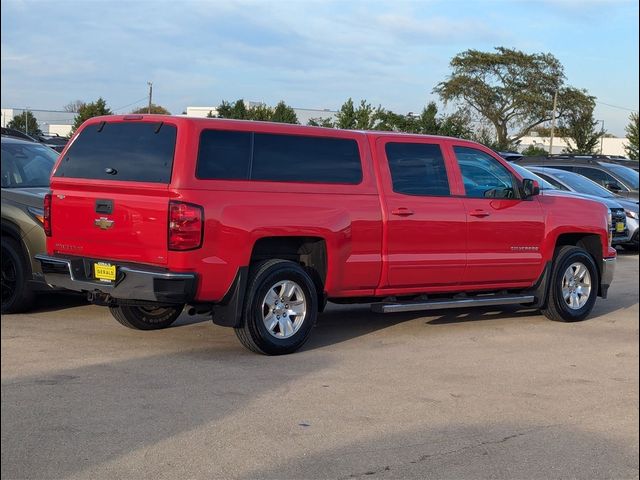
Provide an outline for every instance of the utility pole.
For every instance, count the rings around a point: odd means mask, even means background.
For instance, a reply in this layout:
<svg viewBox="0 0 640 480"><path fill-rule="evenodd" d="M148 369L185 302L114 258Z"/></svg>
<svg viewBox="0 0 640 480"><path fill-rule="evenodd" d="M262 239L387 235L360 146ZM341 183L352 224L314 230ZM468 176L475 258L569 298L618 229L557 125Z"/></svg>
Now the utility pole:
<svg viewBox="0 0 640 480"><path fill-rule="evenodd" d="M149 94L148 109L148 113L151 114L152 102L152 82L147 82L147 83L149 87Z"/></svg>
<svg viewBox="0 0 640 480"><path fill-rule="evenodd" d="M549 154L552 155L553 153L553 144L555 132L555 125L557 105L557 96L558 90L556 89L554 93L553 102L553 109L552 113L550 139Z"/></svg>
<svg viewBox="0 0 640 480"><path fill-rule="evenodd" d="M605 131L604 128L604 120L601 120L602 124L601 132L600 149L600 154L603 155L603 143Z"/></svg>

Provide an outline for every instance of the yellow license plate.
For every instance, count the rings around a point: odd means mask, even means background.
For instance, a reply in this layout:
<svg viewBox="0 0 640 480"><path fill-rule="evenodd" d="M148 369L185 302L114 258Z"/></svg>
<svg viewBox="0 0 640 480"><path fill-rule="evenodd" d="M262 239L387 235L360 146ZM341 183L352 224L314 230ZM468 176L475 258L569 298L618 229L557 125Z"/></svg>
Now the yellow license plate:
<svg viewBox="0 0 640 480"><path fill-rule="evenodd" d="M116 277L116 266L106 263L100 262L94 264L94 277L99 280L104 281L115 281Z"/></svg>
<svg viewBox="0 0 640 480"><path fill-rule="evenodd" d="M616 225L616 231L617 233L621 233L625 231L625 223L621 222L617 222Z"/></svg>

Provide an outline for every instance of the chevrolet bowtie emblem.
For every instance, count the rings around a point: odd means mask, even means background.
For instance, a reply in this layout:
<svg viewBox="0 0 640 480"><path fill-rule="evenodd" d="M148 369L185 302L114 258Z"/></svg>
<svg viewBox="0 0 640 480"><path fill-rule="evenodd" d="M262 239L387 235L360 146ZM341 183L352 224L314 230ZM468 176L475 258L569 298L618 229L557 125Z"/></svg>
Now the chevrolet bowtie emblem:
<svg viewBox="0 0 640 480"><path fill-rule="evenodd" d="M112 227L114 223L114 221L109 219L105 217L101 217L97 219L95 219L94 224L97 228L98 227L103 230L106 230Z"/></svg>

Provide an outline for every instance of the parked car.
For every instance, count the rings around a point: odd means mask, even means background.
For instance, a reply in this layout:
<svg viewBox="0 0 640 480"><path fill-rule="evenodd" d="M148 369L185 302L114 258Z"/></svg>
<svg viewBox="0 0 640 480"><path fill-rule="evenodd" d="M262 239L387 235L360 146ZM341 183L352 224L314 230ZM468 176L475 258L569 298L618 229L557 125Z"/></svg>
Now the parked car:
<svg viewBox="0 0 640 480"><path fill-rule="evenodd" d="M639 186L639 173L636 171L627 167L597 158L563 155L555 155L547 157L524 157L516 162L521 165L526 166L535 166L548 167L575 172L588 178L611 191L619 195L637 200L639 196L638 190Z"/></svg>
<svg viewBox="0 0 640 480"><path fill-rule="evenodd" d="M53 149L59 153L64 149L69 140L68 138L57 135L47 134L41 134L39 135L35 135L34 138L41 143Z"/></svg>
<svg viewBox="0 0 640 480"><path fill-rule="evenodd" d="M639 213L639 206L638 201L624 198L614 194L608 190L585 177L573 172L557 169L545 167L529 167L529 170L553 184L555 188L585 194L603 199L603 201L611 203L622 208L626 217L626 230L619 229L614 233L613 244L622 246L627 249L637 250L639 247L638 241Z"/></svg>
<svg viewBox="0 0 640 480"><path fill-rule="evenodd" d="M8 136L21 139L26 141L37 142L37 140L31 136L19 130L5 127L1 127L1 132L2 136Z"/></svg>
<svg viewBox="0 0 640 480"><path fill-rule="evenodd" d="M49 177L57 157L56 152L40 144L7 136L1 136L1 227L2 283L1 287L2 313L11 313L27 310L32 304L35 291L47 290L39 263L33 259L35 254L45 252L45 246L43 198L49 190Z"/></svg>
<svg viewBox="0 0 640 480"><path fill-rule="evenodd" d="M154 115L93 117L82 125L73 143L62 152L51 177L51 193L45 198L47 255L39 255L47 283L86 293L92 302L108 306L115 319L127 327L146 330L168 327L189 304L189 312L212 312L214 323L233 327L241 343L252 351L267 354L288 354L302 347L326 301L373 303L373 310L381 313L501 304L522 304L541 309L551 320L578 321L588 317L598 296L606 297L615 269L616 250L610 246L609 211L601 202L568 196L540 195L536 181L518 175L509 163L481 144L452 138L383 132L350 131L261 122Z"/></svg>
<svg viewBox="0 0 640 480"><path fill-rule="evenodd" d="M19 130L10 128L2 127L2 135L4 135L28 141L37 142L47 146L51 148L59 153L63 150L69 139L55 134L39 134L35 133L31 134L27 134Z"/></svg>

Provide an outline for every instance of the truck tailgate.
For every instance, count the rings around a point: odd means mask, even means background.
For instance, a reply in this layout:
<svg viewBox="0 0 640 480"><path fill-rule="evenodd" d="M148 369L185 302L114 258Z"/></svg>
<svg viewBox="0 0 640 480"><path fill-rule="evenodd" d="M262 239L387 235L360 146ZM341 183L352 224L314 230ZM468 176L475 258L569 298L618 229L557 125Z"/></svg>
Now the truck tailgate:
<svg viewBox="0 0 640 480"><path fill-rule="evenodd" d="M166 186L159 186L153 189L100 187L94 185L89 188L80 188L58 187L53 190L51 213L51 220L53 233L49 250L53 253L84 256L84 257L160 265L167 263L168 192Z"/></svg>

